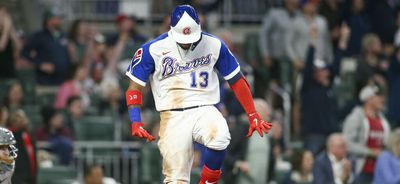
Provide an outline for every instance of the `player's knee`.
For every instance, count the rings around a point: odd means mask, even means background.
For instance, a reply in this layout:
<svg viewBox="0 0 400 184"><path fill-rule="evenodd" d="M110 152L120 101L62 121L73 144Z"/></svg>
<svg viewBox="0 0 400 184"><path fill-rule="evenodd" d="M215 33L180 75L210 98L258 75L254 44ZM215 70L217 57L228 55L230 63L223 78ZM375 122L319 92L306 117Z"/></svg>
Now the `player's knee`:
<svg viewBox="0 0 400 184"><path fill-rule="evenodd" d="M211 139L209 143L205 145L207 147L214 150L225 150L229 144L231 138L229 132L227 133L220 134Z"/></svg>

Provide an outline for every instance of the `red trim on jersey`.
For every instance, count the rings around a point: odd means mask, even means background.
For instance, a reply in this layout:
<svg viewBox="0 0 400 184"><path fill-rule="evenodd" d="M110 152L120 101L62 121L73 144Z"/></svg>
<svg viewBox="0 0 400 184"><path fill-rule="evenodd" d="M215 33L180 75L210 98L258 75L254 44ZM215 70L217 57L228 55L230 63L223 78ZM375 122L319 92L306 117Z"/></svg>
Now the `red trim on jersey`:
<svg viewBox="0 0 400 184"><path fill-rule="evenodd" d="M231 85L230 86L233 91L234 92L236 97L242 106L245 111L248 115L256 112L254 104L252 95L250 90L249 85L244 77L241 77L241 78Z"/></svg>
<svg viewBox="0 0 400 184"><path fill-rule="evenodd" d="M138 90L127 90L125 94L126 96L126 100L127 106L134 105L142 105L142 93Z"/></svg>

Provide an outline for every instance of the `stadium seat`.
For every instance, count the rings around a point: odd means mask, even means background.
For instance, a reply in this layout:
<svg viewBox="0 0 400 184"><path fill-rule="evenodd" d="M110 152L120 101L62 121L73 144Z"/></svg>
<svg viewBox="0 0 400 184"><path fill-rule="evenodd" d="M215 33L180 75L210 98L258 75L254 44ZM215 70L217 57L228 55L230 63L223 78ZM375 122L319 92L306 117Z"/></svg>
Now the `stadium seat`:
<svg viewBox="0 0 400 184"><path fill-rule="evenodd" d="M31 130L35 130L41 126L42 124L43 126L43 120L41 114L41 107L37 105L24 105L22 108L26 114L30 121L30 128Z"/></svg>
<svg viewBox="0 0 400 184"><path fill-rule="evenodd" d="M47 94L42 94L37 96L38 104L39 104L43 107L48 106L53 106L55 99L56 94L52 93L45 93Z"/></svg>
<svg viewBox="0 0 400 184"><path fill-rule="evenodd" d="M76 137L77 140L92 141L112 141L114 138L114 124L111 117L105 116L85 116L87 117L83 117L80 121L75 124L74 129Z"/></svg>
<svg viewBox="0 0 400 184"><path fill-rule="evenodd" d="M38 170L38 174L37 178L38 184L61 184L60 181L65 180L71 180L76 178L76 172L73 168L60 166L54 166L56 167L46 168L41 168Z"/></svg>

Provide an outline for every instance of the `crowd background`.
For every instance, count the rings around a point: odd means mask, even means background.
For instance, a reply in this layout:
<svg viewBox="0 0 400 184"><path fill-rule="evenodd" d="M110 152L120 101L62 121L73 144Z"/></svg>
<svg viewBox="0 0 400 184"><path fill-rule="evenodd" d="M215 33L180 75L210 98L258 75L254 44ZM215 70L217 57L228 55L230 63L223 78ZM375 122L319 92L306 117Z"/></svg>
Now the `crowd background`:
<svg viewBox="0 0 400 184"><path fill-rule="evenodd" d="M153 0L146 10L141 9L143 1L92 0L89 5L77 0L59 1L45 1L5 0L0 2L0 125L14 131L19 152L13 184L40 183L45 169L76 166L75 158L80 155L75 146L81 141L138 142L139 148L109 154L117 157L130 152L138 152L140 160L139 183L160 183L161 178L160 157L154 143L145 143L130 136L128 115L123 94L129 82L124 73L136 50L144 43L169 29L169 13L176 4L192 4L200 13L202 28L221 38L235 55L252 88L257 109L262 117L274 124L267 138L262 139L257 136L245 139L248 123L243 111L226 82L221 80L221 101L217 106L227 119L231 132L232 138L223 167L223 180L224 184L299 183L354 183L399 184L400 161L400 0L279 0L257 1L182 0L170 1ZM115 183L114 179L103 176L104 165L95 161L85 166L84 173L72 175L77 182L92 184L100 182ZM144 94L143 121L154 137L158 135L159 114L155 110L151 92L147 86ZM202 147L197 144L192 178L196 178L202 163L201 156ZM231 12L220 14L231 5ZM23 3L29 4L29 9L21 7ZM94 8L98 13L89 14ZM118 6L125 2L127 7Z"/></svg>

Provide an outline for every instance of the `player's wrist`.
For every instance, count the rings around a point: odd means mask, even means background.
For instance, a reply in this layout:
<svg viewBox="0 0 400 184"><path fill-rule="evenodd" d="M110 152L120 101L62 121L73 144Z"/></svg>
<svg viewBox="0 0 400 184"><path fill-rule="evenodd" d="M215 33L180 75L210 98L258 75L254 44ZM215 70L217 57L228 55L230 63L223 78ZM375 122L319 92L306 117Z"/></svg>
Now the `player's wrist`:
<svg viewBox="0 0 400 184"><path fill-rule="evenodd" d="M140 108L136 107L132 107L134 108L130 108L128 111L129 116L130 120L130 121L132 124L137 123L141 123L141 121Z"/></svg>

